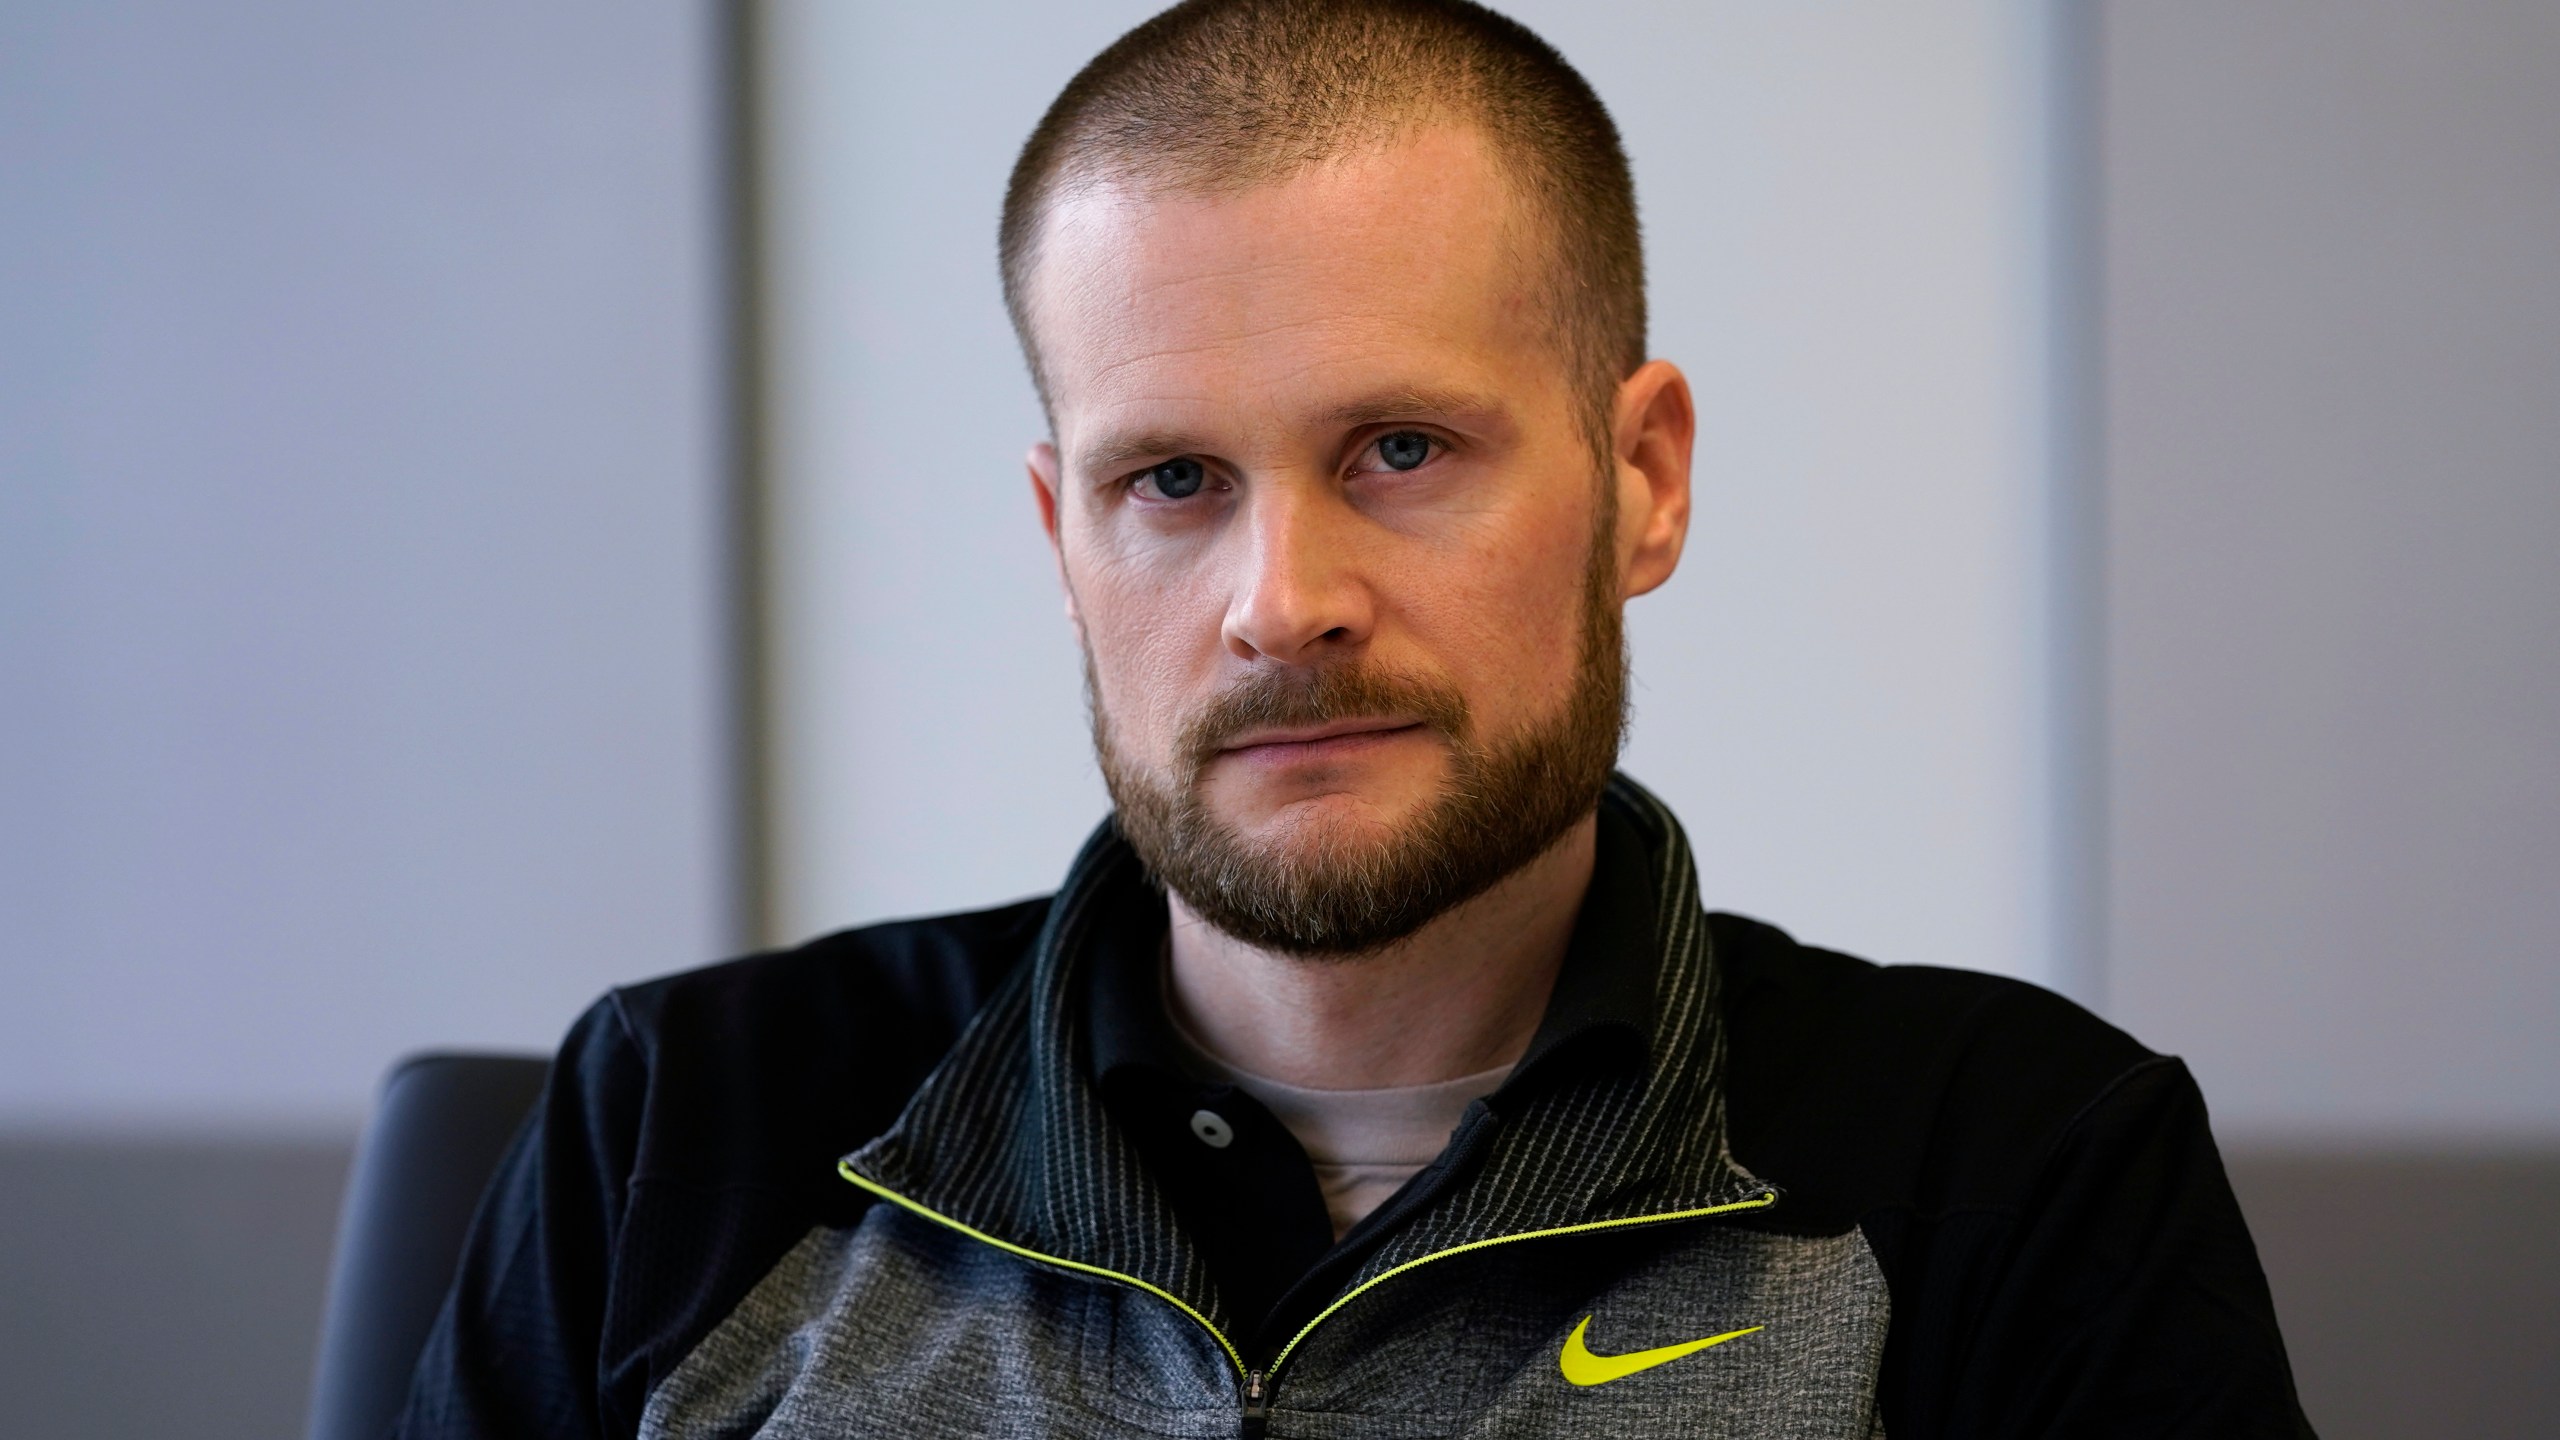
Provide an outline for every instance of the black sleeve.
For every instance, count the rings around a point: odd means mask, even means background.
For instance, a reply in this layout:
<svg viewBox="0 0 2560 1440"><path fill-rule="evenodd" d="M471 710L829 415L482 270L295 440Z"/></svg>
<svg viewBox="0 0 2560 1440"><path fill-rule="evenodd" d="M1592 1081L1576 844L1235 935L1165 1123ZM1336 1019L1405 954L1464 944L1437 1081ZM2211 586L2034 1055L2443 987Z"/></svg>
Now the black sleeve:
<svg viewBox="0 0 2560 1440"><path fill-rule="evenodd" d="M612 996L589 1008L561 1048L535 1114L518 1135L482 1202L450 1293L423 1352L406 1409L395 1433L405 1440L442 1440L446 1437L600 1437L605 1431L599 1412L600 1347L610 1263L625 1212L647 1082L641 1054Z"/></svg>
<svg viewBox="0 0 2560 1440"><path fill-rule="evenodd" d="M2211 1136L2201 1093L2180 1061L2157 1057L2129 1071L2087 1106L2063 1133L2019 1205L1941 1215L1928 1222L1877 1217L1876 1249L1915 1283L1894 1288L1935 1313L1898 1317L1901 1427L1887 1416L1893 1434L2028 1438L2307 1437L2264 1275Z"/></svg>
<svg viewBox="0 0 2560 1440"><path fill-rule="evenodd" d="M1046 898L969 914L877 925L620 989L588 1009L561 1047L539 1106L492 1181L463 1252L456 1283L420 1359L398 1435L416 1440L533 1436L617 1440L635 1433L651 1391L811 1227L857 1224L870 1198L837 1176L836 1159L883 1130L1040 931Z"/></svg>

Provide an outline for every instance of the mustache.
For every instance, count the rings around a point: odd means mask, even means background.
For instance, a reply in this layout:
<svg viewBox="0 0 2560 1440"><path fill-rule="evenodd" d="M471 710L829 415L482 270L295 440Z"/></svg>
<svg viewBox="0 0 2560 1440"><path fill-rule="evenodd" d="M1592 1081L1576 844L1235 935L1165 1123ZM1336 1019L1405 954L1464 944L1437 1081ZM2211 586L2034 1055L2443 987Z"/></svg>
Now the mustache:
<svg viewBox="0 0 2560 1440"><path fill-rule="evenodd" d="M1455 687L1362 665L1339 665L1310 670L1268 670L1249 675L1218 696L1182 727L1181 749L1195 775L1240 735L1262 728L1316 726L1344 720L1396 717L1409 718L1453 741L1462 741L1469 731L1469 707Z"/></svg>

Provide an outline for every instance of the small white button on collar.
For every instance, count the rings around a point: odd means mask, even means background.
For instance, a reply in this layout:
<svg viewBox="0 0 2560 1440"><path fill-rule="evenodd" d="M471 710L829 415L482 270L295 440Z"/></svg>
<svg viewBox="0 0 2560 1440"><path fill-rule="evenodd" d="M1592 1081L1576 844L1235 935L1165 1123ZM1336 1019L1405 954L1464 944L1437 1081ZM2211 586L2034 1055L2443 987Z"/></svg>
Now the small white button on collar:
<svg viewBox="0 0 2560 1440"><path fill-rule="evenodd" d="M1232 1127L1223 1117L1206 1108L1194 1112L1189 1121L1192 1132L1203 1143L1214 1149L1225 1149L1232 1143L1235 1137Z"/></svg>

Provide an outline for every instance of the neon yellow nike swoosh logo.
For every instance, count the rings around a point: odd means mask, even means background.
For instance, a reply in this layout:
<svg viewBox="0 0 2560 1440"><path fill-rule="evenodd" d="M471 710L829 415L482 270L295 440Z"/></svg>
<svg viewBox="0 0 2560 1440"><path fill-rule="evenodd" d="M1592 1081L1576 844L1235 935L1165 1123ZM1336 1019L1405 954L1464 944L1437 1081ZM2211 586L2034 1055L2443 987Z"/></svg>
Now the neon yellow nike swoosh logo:
<svg viewBox="0 0 2560 1440"><path fill-rule="evenodd" d="M1584 1336L1592 1317L1587 1315L1573 1330L1560 1352L1559 1367L1565 1379L1575 1385L1587 1387L1608 1383L1761 1330L1766 1327L1755 1326L1695 1340L1614 1356L1596 1356L1586 1346Z"/></svg>

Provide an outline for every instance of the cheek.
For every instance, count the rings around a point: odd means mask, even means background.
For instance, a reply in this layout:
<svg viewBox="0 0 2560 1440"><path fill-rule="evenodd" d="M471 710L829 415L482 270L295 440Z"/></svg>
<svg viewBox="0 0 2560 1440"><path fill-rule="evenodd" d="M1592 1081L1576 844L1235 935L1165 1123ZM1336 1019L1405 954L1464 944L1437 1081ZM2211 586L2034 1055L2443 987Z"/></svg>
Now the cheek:
<svg viewBox="0 0 2560 1440"><path fill-rule="evenodd" d="M1572 685L1580 656L1583 599L1593 517L1587 508L1553 503L1478 529L1414 574L1409 608L1421 641L1461 683L1472 707L1497 732L1515 718L1549 712Z"/></svg>
<svg viewBox="0 0 2560 1440"><path fill-rule="evenodd" d="M1135 759L1160 760L1214 667L1222 612L1195 577L1162 574L1146 565L1070 553L1066 569L1076 593L1083 638L1093 666L1099 701L1109 718L1119 747Z"/></svg>

